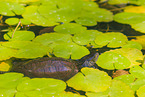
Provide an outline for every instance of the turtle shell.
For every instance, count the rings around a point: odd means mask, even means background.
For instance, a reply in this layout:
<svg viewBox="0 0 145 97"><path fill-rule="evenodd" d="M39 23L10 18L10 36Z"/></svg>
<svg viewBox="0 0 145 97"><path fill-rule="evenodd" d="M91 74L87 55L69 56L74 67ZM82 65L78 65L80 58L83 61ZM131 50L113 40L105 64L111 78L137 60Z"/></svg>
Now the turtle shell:
<svg viewBox="0 0 145 97"><path fill-rule="evenodd" d="M45 57L37 59L36 59L24 62L15 62L13 63L14 65L11 70L11 71L23 73L24 75L32 78L35 77L42 78L40 77L47 78L45 77L60 79L65 81L72 77L73 76L78 72L77 65L76 67L77 63L75 61L67 60L60 58L52 58Z"/></svg>

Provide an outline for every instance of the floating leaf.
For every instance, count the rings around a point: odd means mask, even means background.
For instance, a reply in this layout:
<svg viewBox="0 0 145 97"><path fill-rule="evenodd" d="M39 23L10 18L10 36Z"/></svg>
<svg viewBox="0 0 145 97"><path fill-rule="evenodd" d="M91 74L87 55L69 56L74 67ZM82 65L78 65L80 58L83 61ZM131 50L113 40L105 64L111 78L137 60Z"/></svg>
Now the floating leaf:
<svg viewBox="0 0 145 97"><path fill-rule="evenodd" d="M142 36L137 36L136 39L132 39L131 41L133 41L137 42L141 44L143 49L145 49L145 35L140 35Z"/></svg>
<svg viewBox="0 0 145 97"><path fill-rule="evenodd" d="M134 24L131 24L131 27L137 31L139 31L143 33L145 33L145 27L144 29L145 23L145 21L142 21L142 22Z"/></svg>
<svg viewBox="0 0 145 97"><path fill-rule="evenodd" d="M68 34L54 33L47 33L40 35L36 37L33 41L34 42L38 42L44 45L48 46L48 45L53 43L56 42L67 42L65 43L69 42L68 43L72 41L71 37L72 36Z"/></svg>
<svg viewBox="0 0 145 97"><path fill-rule="evenodd" d="M0 89L0 95L3 97L14 97L15 93L16 90L14 89ZM9 84L8 83L8 85L9 85Z"/></svg>
<svg viewBox="0 0 145 97"><path fill-rule="evenodd" d="M78 44L82 45L86 45L90 43L92 41L94 41L97 35L101 34L102 33L96 30L86 30L86 31L78 33L77 33L72 37L73 41L77 43Z"/></svg>
<svg viewBox="0 0 145 97"><path fill-rule="evenodd" d="M77 90L89 91L94 92L101 92L105 91L110 87L111 83L112 82L111 77L108 76L107 73L104 72L97 69L85 67L86 68L82 68L81 70L82 71L78 73L73 77L67 81L68 86L72 87Z"/></svg>
<svg viewBox="0 0 145 97"><path fill-rule="evenodd" d="M78 44L72 43L67 43L61 42L63 43L57 43L57 41L55 45L54 43L55 46L53 50L53 52L55 56L64 58L69 59L71 56L71 59L79 59L86 55L88 55L90 53L88 49L86 47L77 45Z"/></svg>
<svg viewBox="0 0 145 97"><path fill-rule="evenodd" d="M130 0L109 0L108 3L113 5L116 4L124 4L129 3Z"/></svg>
<svg viewBox="0 0 145 97"><path fill-rule="evenodd" d="M35 6L34 5L26 7L25 12L21 15L25 18L23 19L26 19L30 21L35 24L43 26L52 26L57 25L59 24L54 21L49 19L47 19L42 16L37 12L38 6Z"/></svg>
<svg viewBox="0 0 145 97"><path fill-rule="evenodd" d="M56 26L54 29L55 32L56 30L56 33L61 33L68 34L66 33L70 34L74 34L86 31L87 29L87 28L82 26L82 25L74 23L64 23L64 24Z"/></svg>
<svg viewBox="0 0 145 97"><path fill-rule="evenodd" d="M79 17L81 18L75 19L76 24L77 23L83 25L92 26L97 25L97 21L95 19L87 17Z"/></svg>
<svg viewBox="0 0 145 97"><path fill-rule="evenodd" d="M121 13L115 14L114 16L114 20L120 23L127 24L135 24L140 23L144 21L145 21L145 14L139 13L131 13L123 12Z"/></svg>
<svg viewBox="0 0 145 97"><path fill-rule="evenodd" d="M17 49L17 51L15 55L12 57L21 58L33 58L42 57L47 54L50 50L50 48L43 45L39 43L36 43L28 41L13 41L11 42L7 42L3 44L3 46L13 49Z"/></svg>
<svg viewBox="0 0 145 97"><path fill-rule="evenodd" d="M14 25L18 24L19 20L18 18L9 18L7 19L6 19L5 23L7 23L9 25Z"/></svg>
<svg viewBox="0 0 145 97"><path fill-rule="evenodd" d="M131 63L128 58L127 58L121 54L118 54L110 51L108 52L102 53L99 57L96 63L97 63L97 65L103 68L111 70L114 69L123 69L128 68L131 64Z"/></svg>
<svg viewBox="0 0 145 97"><path fill-rule="evenodd" d="M126 8L125 6L124 12L128 12L137 13L145 13L145 7L143 6L127 6Z"/></svg>
<svg viewBox="0 0 145 97"><path fill-rule="evenodd" d="M27 3L41 1L39 0L0 0L3 1L12 2L23 3Z"/></svg>
<svg viewBox="0 0 145 97"><path fill-rule="evenodd" d="M8 59L12 57L14 57L17 52L17 50L16 49L12 49L8 47L2 46L0 44L0 53L1 57L0 55L0 61ZM5 43L4 41L3 43Z"/></svg>
<svg viewBox="0 0 145 97"><path fill-rule="evenodd" d="M137 90L137 93L138 97L145 97L145 85L141 87Z"/></svg>
<svg viewBox="0 0 145 97"><path fill-rule="evenodd" d="M118 97L119 94L120 96L121 97L136 97L134 95L134 91L130 89L130 87L121 81L115 80L113 80L112 84L109 89L109 96L112 97Z"/></svg>
<svg viewBox="0 0 145 97"><path fill-rule="evenodd" d="M21 23L21 24L26 25L28 25L32 23L26 19L20 19Z"/></svg>
<svg viewBox="0 0 145 97"><path fill-rule="evenodd" d="M86 92L87 97L108 97L109 96L108 92L109 93L108 89L107 91L101 92ZM111 97L111 96L110 95L110 97Z"/></svg>
<svg viewBox="0 0 145 97"><path fill-rule="evenodd" d="M113 80L119 80L125 83L131 87L131 86L135 79L135 76L134 76L130 74L124 74L126 75L122 75L114 78Z"/></svg>
<svg viewBox="0 0 145 97"><path fill-rule="evenodd" d="M14 32L7 32L9 33L4 34L4 38L5 40L14 41L18 40L21 41L27 41L32 40L35 36L34 32L30 31L20 30L22 31L16 31L15 33ZM12 35L14 36L13 37L12 39ZM14 34L13 33L15 34L13 35Z"/></svg>
<svg viewBox="0 0 145 97"><path fill-rule="evenodd" d="M31 96L31 97L35 96L40 97L43 95L45 97L50 97L55 95L56 94L60 93L64 91L66 87L66 83L60 80L49 78L40 78L42 79L38 78L32 78L34 79L26 80L24 81L17 86L17 90L20 92L25 92L23 93L27 96Z"/></svg>
<svg viewBox="0 0 145 97"><path fill-rule="evenodd" d="M9 2L0 1L0 7L1 11L0 9L0 14L7 16L15 16L15 14L20 15L23 13L25 8L23 8L25 7L17 3L13 3Z"/></svg>
<svg viewBox="0 0 145 97"><path fill-rule="evenodd" d="M10 70L12 66L11 61L13 60L8 60L0 62L0 71L9 71Z"/></svg>
<svg viewBox="0 0 145 97"><path fill-rule="evenodd" d="M130 69L130 73L136 77L137 78L145 78L145 70L139 66L135 66L131 68Z"/></svg>
<svg viewBox="0 0 145 97"><path fill-rule="evenodd" d="M136 65L140 65L142 63L137 62L137 60L143 60L143 57L142 52L137 49L133 48L121 48L123 49L118 49L110 51L108 51L100 55L96 63L99 65L97 66L99 66L106 69L116 69L114 68L119 69L124 69L129 68Z"/></svg>
<svg viewBox="0 0 145 97"><path fill-rule="evenodd" d="M95 41L96 44L104 46L107 45L107 47L113 47L111 48L119 47L126 44L127 40L128 41L126 36L121 33L117 32L112 32L110 33L106 33L97 35Z"/></svg>
<svg viewBox="0 0 145 97"><path fill-rule="evenodd" d="M21 82L30 78L25 77L23 78L24 75L20 73L16 73L12 72L10 73L0 74L0 89L16 89L17 85Z"/></svg>
<svg viewBox="0 0 145 97"><path fill-rule="evenodd" d="M142 48L142 45L137 42L133 41L128 41L127 44L123 45L122 48L135 48L139 50L143 49Z"/></svg>
<svg viewBox="0 0 145 97"><path fill-rule="evenodd" d="M131 89L135 91L137 91L140 87L145 85L145 79L143 78L144 79L140 78L138 79L136 79L135 82L130 85Z"/></svg>

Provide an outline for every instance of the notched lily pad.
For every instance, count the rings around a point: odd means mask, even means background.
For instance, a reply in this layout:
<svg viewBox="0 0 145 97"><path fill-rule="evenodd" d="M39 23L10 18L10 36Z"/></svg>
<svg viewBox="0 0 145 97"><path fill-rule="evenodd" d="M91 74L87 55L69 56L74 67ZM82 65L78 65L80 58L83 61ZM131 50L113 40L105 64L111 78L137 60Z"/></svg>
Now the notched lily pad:
<svg viewBox="0 0 145 97"><path fill-rule="evenodd" d="M81 70L82 71L78 73L73 77L67 81L68 86L72 87L77 90L89 91L94 92L101 92L105 91L110 87L112 80L110 76L107 76L109 75L105 72L101 71L97 69L85 67L86 68L82 68Z"/></svg>
<svg viewBox="0 0 145 97"><path fill-rule="evenodd" d="M76 42L78 44L82 45L86 45L90 43L95 40L96 36L101 34L103 32L100 32L96 30L86 30L86 31L75 34L72 38L74 42Z"/></svg>
<svg viewBox="0 0 145 97"><path fill-rule="evenodd" d="M95 43L99 45L103 45L103 46L107 45L107 47L109 47L114 48L119 47L123 45L125 45L128 40L126 36L121 33L117 32L110 32L112 33L107 33L101 34L96 36Z"/></svg>
<svg viewBox="0 0 145 97"><path fill-rule="evenodd" d="M86 55L88 55L90 53L88 49L86 47L77 45L77 44L70 42L71 43L60 42L62 43L57 42L59 43L56 42L54 45L53 52L55 56L64 58L69 59L69 58L74 59L79 59Z"/></svg>

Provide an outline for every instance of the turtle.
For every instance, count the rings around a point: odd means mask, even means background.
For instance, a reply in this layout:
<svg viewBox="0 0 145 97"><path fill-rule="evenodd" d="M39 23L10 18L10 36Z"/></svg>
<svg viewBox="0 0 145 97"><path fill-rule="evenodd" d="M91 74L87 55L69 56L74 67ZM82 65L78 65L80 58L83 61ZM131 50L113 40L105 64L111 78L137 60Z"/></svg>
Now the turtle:
<svg viewBox="0 0 145 97"><path fill-rule="evenodd" d="M29 77L32 78L53 78L63 80L65 81L69 79L77 73L78 73L79 69L79 68L86 67L91 67L95 68L94 66L95 62L97 59L99 55L100 54L96 53L93 56L89 57L90 56L85 56L85 57L78 61L77 61L66 59L54 57L50 58L48 57L44 57L31 60L27 61L13 62L14 65L12 67L10 71L15 72L23 73L24 75ZM86 59L83 63L82 60L83 60Z"/></svg>

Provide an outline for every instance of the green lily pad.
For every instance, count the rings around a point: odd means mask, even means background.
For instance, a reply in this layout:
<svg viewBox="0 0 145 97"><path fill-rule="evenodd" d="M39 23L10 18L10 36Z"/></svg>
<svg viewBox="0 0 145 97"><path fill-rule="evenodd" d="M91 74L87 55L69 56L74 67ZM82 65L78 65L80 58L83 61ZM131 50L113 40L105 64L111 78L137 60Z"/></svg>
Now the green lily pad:
<svg viewBox="0 0 145 97"><path fill-rule="evenodd" d="M120 23L127 24L135 24L143 22L145 19L145 14L139 13L133 13L124 12L120 13L114 15L114 20Z"/></svg>
<svg viewBox="0 0 145 97"><path fill-rule="evenodd" d="M109 0L108 3L113 5L116 4L125 4L130 3L128 2L133 0Z"/></svg>
<svg viewBox="0 0 145 97"><path fill-rule="evenodd" d="M20 31L16 31L15 33L13 32L9 32L5 34L4 33L4 38L5 40L14 41L18 40L21 41L27 41L32 40L35 36L34 32L30 31L27 31L23 30L25 31L22 30ZM12 34L13 35L13 39L12 36ZM13 34L13 33L14 33L15 34Z"/></svg>
<svg viewBox="0 0 145 97"><path fill-rule="evenodd" d="M65 43L70 42L72 41L71 37L72 36L68 34L54 33L46 33L41 35L40 35L36 37L33 41L34 42L38 42L44 45L48 46L48 45L53 43L56 42L67 42Z"/></svg>
<svg viewBox="0 0 145 97"><path fill-rule="evenodd" d="M15 93L15 89L0 89L0 96L3 97L14 97Z"/></svg>
<svg viewBox="0 0 145 97"><path fill-rule="evenodd" d="M99 45L103 45L103 46L107 45L107 47L115 48L118 47L125 45L128 40L126 36L121 33L117 32L112 32L110 33L100 34L96 36L95 43Z"/></svg>
<svg viewBox="0 0 145 97"><path fill-rule="evenodd" d="M17 51L13 57L20 58L33 58L42 57L48 53L50 51L51 52L49 47L43 45L39 43L27 41L14 41L10 42L7 42L2 45L4 46L12 49L16 49Z"/></svg>
<svg viewBox="0 0 145 97"><path fill-rule="evenodd" d="M143 78L144 79L140 78L138 79L136 79L135 82L130 85L131 89L135 91L136 91L141 87L145 85L145 79Z"/></svg>
<svg viewBox="0 0 145 97"><path fill-rule="evenodd" d="M68 86L72 87L77 90L89 91L94 92L102 92L107 90L110 86L112 81L111 77L107 75L108 74L104 72L97 69L85 67L86 68L82 68L81 71L82 72L77 73L77 74L67 81Z"/></svg>
<svg viewBox="0 0 145 97"><path fill-rule="evenodd" d="M101 54L98 59L96 63L97 63L97 65L105 69L113 70L114 69L124 69L129 67L131 63L128 58L127 58L121 54L118 54L111 51L107 51L107 52Z"/></svg>
<svg viewBox="0 0 145 97"><path fill-rule="evenodd" d="M142 22L135 24L131 24L131 27L137 31L140 31L141 33L145 33L145 27L144 29L145 23L143 20Z"/></svg>
<svg viewBox="0 0 145 97"><path fill-rule="evenodd" d="M138 97L144 97L145 95L145 85L141 87L137 90L137 93Z"/></svg>
<svg viewBox="0 0 145 97"><path fill-rule="evenodd" d="M5 23L7 23L9 25L14 25L18 24L19 20L18 18L9 18L7 19L6 19Z"/></svg>
<svg viewBox="0 0 145 97"><path fill-rule="evenodd" d="M39 14L37 10L38 8L38 6L37 6L31 5L33 6L29 6L25 8L25 12L21 15L25 18L23 19L26 19L37 25L46 26L52 26L60 24L58 23L57 23L54 21L50 19L45 18Z"/></svg>
<svg viewBox="0 0 145 97"><path fill-rule="evenodd" d="M98 59L96 63L99 65L97 66L99 66L106 69L111 69L109 70L114 69L124 69L132 67L136 65L140 65L142 63L135 61L138 60L143 60L143 57L142 52L137 49L133 48L121 48L123 49L119 49L108 51L106 52L101 54Z"/></svg>
<svg viewBox="0 0 145 97"><path fill-rule="evenodd" d="M101 34L102 33L96 30L86 30L86 31L79 33L76 34L72 37L73 41L77 43L78 44L82 45L86 45L90 43L92 41L94 41L97 35Z"/></svg>
<svg viewBox="0 0 145 97"><path fill-rule="evenodd" d="M138 66L133 66L135 67L130 68L130 73L136 77L137 78L145 78L145 71L142 67Z"/></svg>
<svg viewBox="0 0 145 97"><path fill-rule="evenodd" d="M123 48L121 49L117 49L112 52L116 53L121 54L130 60L131 64L129 67L129 68L132 67L136 65L140 65L141 63L139 62L143 60L143 55L141 51L135 48Z"/></svg>
<svg viewBox="0 0 145 97"><path fill-rule="evenodd" d="M64 24L56 26L54 29L55 32L56 30L56 33L60 33L69 34L74 34L86 31L87 29L87 28L82 26L82 25L74 23L64 23Z"/></svg>
<svg viewBox="0 0 145 97"><path fill-rule="evenodd" d="M115 80L113 80L112 84L109 89L109 96L112 97L119 97L117 96L124 97L134 97L134 91L130 89L130 87L121 81Z"/></svg>
<svg viewBox="0 0 145 97"><path fill-rule="evenodd" d="M17 3L6 2L4 1L0 1L0 7L1 11L0 9L0 14L7 16L15 16L15 14L20 15L23 13L25 8L23 8L25 7Z"/></svg>
<svg viewBox="0 0 145 97"><path fill-rule="evenodd" d="M66 87L66 83L60 80L49 78L40 78L42 79L38 78L32 78L34 79L26 80L24 81L17 86L17 90L20 92L23 92L26 96L35 97L33 96L37 97L35 96L40 97L42 97L42 94L44 97L48 96L46 97L50 97L56 94L60 93L64 91Z"/></svg>
<svg viewBox="0 0 145 97"><path fill-rule="evenodd" d="M86 47L77 45L78 44L73 43L69 42L71 43L67 43L63 42L59 43L55 42L57 43L53 45L55 45L53 49L53 53L56 57L60 57L68 59L70 58L73 59L79 59L86 55L88 55L90 53L88 49Z"/></svg>
<svg viewBox="0 0 145 97"><path fill-rule="evenodd" d="M109 96L108 92L109 93L108 89L107 91L101 92L86 92L87 97L108 97Z"/></svg>
<svg viewBox="0 0 145 97"><path fill-rule="evenodd" d="M1 58L0 56L0 61L8 59L14 56L16 56L14 55L18 52L17 51L16 49L13 49L3 46L0 45L0 52ZM3 43L5 43L4 41Z"/></svg>
<svg viewBox="0 0 145 97"><path fill-rule="evenodd" d="M135 48L139 50L143 49L142 48L142 45L137 42L133 41L128 41L127 44L123 45L122 48Z"/></svg>
<svg viewBox="0 0 145 97"><path fill-rule="evenodd" d="M87 17L79 17L81 18L75 19L75 22L82 25L91 26L97 25L97 21L95 19Z"/></svg>
<svg viewBox="0 0 145 97"><path fill-rule="evenodd" d="M24 75L20 73L15 73L11 72L11 73L0 74L0 88L3 89L16 89L17 85L21 82L25 80L26 80L30 79L26 77L23 77Z"/></svg>
<svg viewBox="0 0 145 97"><path fill-rule="evenodd" d="M22 19L24 18L20 19L21 23L21 24L26 25L30 25L32 23L26 19Z"/></svg>
<svg viewBox="0 0 145 97"><path fill-rule="evenodd" d="M131 87L132 87L132 84L135 80L135 76L134 76L130 74L124 74L126 75L122 75L114 78L113 80L119 80L125 83Z"/></svg>
<svg viewBox="0 0 145 97"><path fill-rule="evenodd" d="M137 42L142 45L142 48L145 49L145 43L144 45L145 41L145 35L140 35L142 36L137 36L136 39L132 39L131 41L133 41Z"/></svg>

